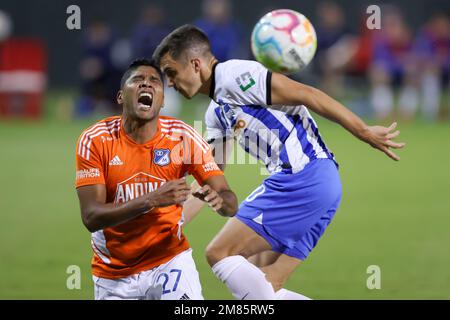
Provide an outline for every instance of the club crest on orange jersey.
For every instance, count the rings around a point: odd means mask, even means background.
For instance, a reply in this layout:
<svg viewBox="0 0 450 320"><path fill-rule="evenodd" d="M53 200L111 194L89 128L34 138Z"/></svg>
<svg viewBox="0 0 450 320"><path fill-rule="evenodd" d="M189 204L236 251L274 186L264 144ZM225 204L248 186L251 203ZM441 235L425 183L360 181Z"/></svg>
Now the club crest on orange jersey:
<svg viewBox="0 0 450 320"><path fill-rule="evenodd" d="M170 162L170 150L168 149L155 149L154 151L153 162L157 165L161 166L165 166L169 164Z"/></svg>

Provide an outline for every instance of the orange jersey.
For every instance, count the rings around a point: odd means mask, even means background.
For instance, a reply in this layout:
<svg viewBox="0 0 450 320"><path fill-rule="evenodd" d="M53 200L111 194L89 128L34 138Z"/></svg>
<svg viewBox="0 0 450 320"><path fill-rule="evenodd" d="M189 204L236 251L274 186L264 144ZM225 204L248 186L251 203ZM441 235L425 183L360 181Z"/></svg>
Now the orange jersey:
<svg viewBox="0 0 450 320"><path fill-rule="evenodd" d="M183 177L190 173L201 185L211 176L223 174L214 161L209 146L193 128L181 121L173 118L160 116L156 135L145 144L136 144L124 131L122 117L116 116L100 121L83 132L77 142L76 159L76 187L98 184L105 184L107 192L107 203L123 203L153 191L162 186L165 182ZM189 247L188 243L181 230L182 218L182 205L173 205L168 207L156 208L138 217L119 225L94 232L91 241L94 254L92 261L93 275L100 277L114 279L128 276L161 265Z"/></svg>

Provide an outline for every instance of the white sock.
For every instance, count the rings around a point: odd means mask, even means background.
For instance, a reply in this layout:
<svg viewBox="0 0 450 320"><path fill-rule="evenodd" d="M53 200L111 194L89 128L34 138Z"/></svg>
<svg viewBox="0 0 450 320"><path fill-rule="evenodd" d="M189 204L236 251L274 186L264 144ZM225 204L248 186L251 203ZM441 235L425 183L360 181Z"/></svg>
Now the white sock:
<svg viewBox="0 0 450 320"><path fill-rule="evenodd" d="M235 298L239 300L276 300L275 292L270 282L265 278L265 274L257 267L242 256L238 255L227 257L216 263L212 268L213 273L223 282L225 283Z"/></svg>
<svg viewBox="0 0 450 320"><path fill-rule="evenodd" d="M276 292L276 299L279 300L312 300L312 299L301 294L282 288Z"/></svg>

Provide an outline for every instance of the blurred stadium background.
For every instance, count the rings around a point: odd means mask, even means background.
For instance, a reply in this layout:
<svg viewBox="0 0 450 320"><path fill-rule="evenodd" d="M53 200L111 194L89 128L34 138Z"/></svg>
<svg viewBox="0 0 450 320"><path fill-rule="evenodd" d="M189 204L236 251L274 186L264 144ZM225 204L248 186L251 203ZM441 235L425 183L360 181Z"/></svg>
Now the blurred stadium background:
<svg viewBox="0 0 450 320"><path fill-rule="evenodd" d="M249 41L252 27L263 14L275 8L289 8L304 13L316 28L319 44L314 63L295 78L319 87L338 99L371 123L387 124L396 119L407 147L399 153L402 159L398 164L353 138L336 124L317 118L323 135L339 161L344 190L342 205L334 221L307 261L290 278L287 287L317 299L450 299L449 243L450 209L449 125L450 5L449 1L395 1L381 5L382 30L369 30L365 27L366 9L370 1L343 0L338 2L294 1L238 1L212 0L181 2L173 0L159 1L28 1L3 0L0 6L0 222L0 299L92 299L90 235L81 222L74 184L74 153L76 140L83 129L107 115L121 113L113 103L122 70L133 58L150 55L155 45L174 27L186 23L196 23L210 35L218 59L250 58ZM224 223L224 219L205 209L185 230L193 248L205 295L209 299L231 298L222 284L214 277L203 256L204 247ZM258 164L236 165L227 168L227 177L241 201L264 179ZM164 112L190 123L201 120L208 101L199 97L188 102L169 91ZM68 30L66 7L76 3L81 9L81 30ZM82 270L81 290L68 290L66 268L77 264ZM370 290L366 287L367 269L371 264L381 267L381 290Z"/></svg>

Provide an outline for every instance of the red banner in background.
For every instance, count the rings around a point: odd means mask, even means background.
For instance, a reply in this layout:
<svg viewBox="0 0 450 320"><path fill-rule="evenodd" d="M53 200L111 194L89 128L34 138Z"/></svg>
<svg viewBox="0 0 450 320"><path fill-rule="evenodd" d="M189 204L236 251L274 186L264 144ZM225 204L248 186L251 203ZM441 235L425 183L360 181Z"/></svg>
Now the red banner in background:
<svg viewBox="0 0 450 320"><path fill-rule="evenodd" d="M0 44L0 117L6 118L13 117L38 118L42 115L42 105L47 79L47 54L45 46L42 41L33 39L21 38L12 38L5 41Z"/></svg>

